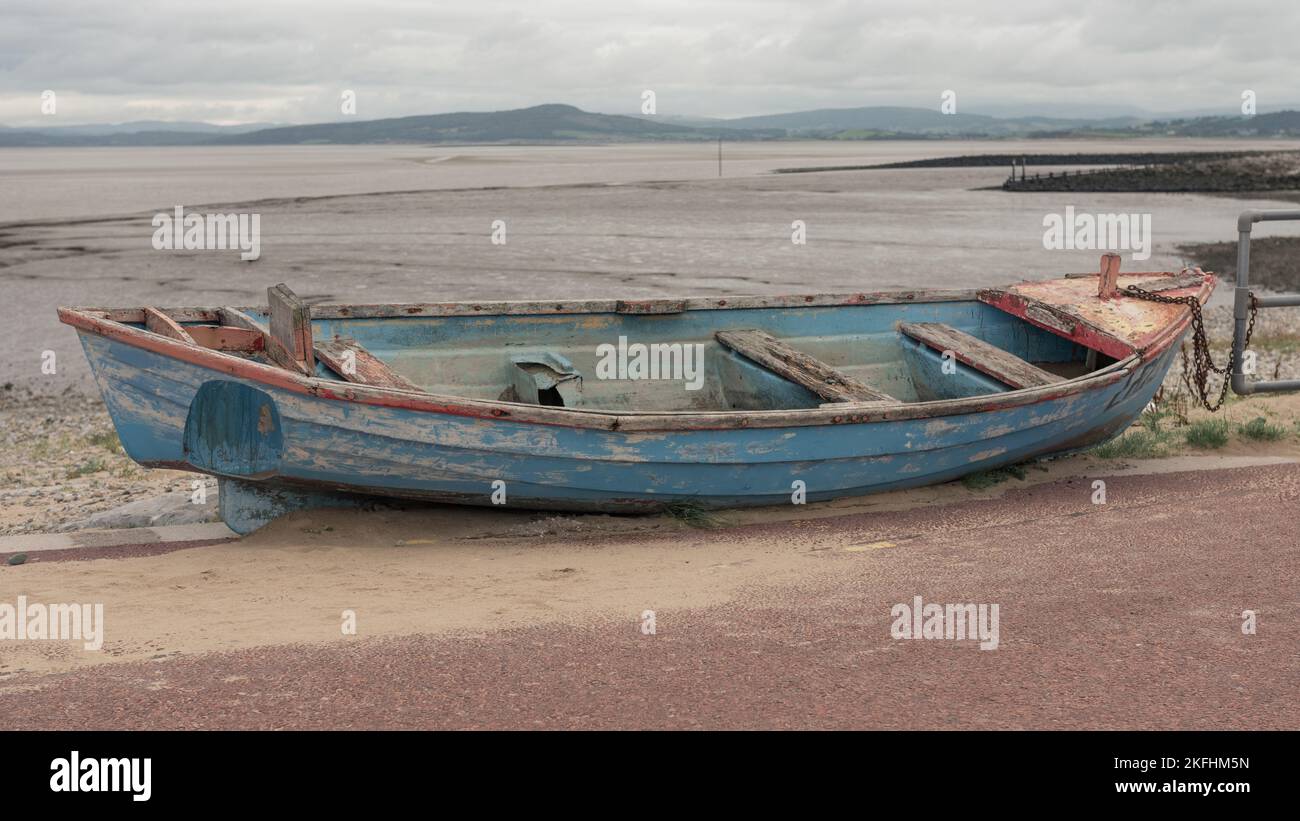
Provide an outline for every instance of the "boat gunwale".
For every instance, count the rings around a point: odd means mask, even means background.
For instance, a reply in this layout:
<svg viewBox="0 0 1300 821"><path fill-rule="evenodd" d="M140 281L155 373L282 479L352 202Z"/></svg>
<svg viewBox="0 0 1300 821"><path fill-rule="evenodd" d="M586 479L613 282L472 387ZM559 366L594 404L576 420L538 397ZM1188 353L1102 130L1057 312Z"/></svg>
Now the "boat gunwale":
<svg viewBox="0 0 1300 821"><path fill-rule="evenodd" d="M832 307L962 301L977 301L978 288L965 289L921 289L877 292L777 295L746 295L717 297L657 298L637 300L605 299L550 301L546 300L471 302L338 304L315 304L310 306L312 319L376 319L413 317L516 316L605 313L624 315L660 315L699 310L725 310L814 307ZM178 322L218 321L220 309L203 307L159 308ZM104 313L118 322L143 322L144 308L75 307L67 310ZM266 306L234 307L237 311L266 313Z"/></svg>
<svg viewBox="0 0 1300 821"><path fill-rule="evenodd" d="M1000 410L1046 402L1110 385L1130 375L1139 362L1152 359L1180 337L1192 318L1189 310L1162 335L1156 343L1096 371L1049 385L969 397L883 406L871 403L843 403L815 408L721 411L619 411L555 407L379 387L308 376L197 345L191 345L123 324L143 321L144 308L57 308L60 322L90 333L234 377L322 399L500 421L634 433L823 426L934 418ZM838 295L750 296L677 300L588 300L569 302L432 303L367 306L312 306L313 319L597 313L654 314L653 305L674 303L685 308L672 311L852 306L977 300L978 289L926 290ZM178 321L217 321L218 308L159 309ZM503 308L494 314L479 308ZM246 309L265 313L264 307Z"/></svg>

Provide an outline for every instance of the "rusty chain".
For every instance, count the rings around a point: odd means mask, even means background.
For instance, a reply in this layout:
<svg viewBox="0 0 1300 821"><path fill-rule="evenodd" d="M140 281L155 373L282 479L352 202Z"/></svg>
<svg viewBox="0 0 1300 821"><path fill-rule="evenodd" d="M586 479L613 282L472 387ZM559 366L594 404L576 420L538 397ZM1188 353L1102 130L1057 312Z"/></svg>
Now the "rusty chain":
<svg viewBox="0 0 1300 821"><path fill-rule="evenodd" d="M1123 293L1140 299L1167 304L1185 304L1190 308L1193 328L1193 369L1188 367L1188 356L1185 343L1179 346L1182 363L1181 379L1190 393L1198 397L1201 404L1212 413L1221 408L1226 398L1234 363L1231 350L1228 362L1222 367L1215 365L1211 356L1209 341L1204 328L1200 301L1195 296L1171 297L1130 285L1124 289ZM1258 312L1258 300L1251 291L1251 309L1243 350L1249 346ZM1211 404L1208 382L1211 372L1221 375L1223 380L1216 400Z"/></svg>

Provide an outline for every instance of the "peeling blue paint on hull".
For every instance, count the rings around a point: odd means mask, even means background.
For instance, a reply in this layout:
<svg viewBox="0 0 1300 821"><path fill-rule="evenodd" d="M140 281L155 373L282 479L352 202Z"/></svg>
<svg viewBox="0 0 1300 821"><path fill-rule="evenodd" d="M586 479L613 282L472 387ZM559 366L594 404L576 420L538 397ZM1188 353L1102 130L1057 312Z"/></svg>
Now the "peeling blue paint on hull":
<svg viewBox="0 0 1300 821"><path fill-rule="evenodd" d="M803 481L809 502L949 481L967 474L1092 445L1122 433L1150 401L1176 354L1176 343L1152 361L1137 363L1127 378L1032 404L932 418L744 429L637 432L534 424L326 399L236 377L92 333L81 332L82 343L127 454L144 465L196 470L238 482L239 497L253 498L247 486L261 485L281 498L277 511L338 501L337 493L489 505L495 480L505 481L508 506L551 510L643 511L679 501L720 508L790 503L795 480ZM218 442L195 426L195 414L213 413L212 408L239 408L234 421L244 426ZM251 500L239 514L232 490L229 518L239 533L255 528L270 515Z"/></svg>

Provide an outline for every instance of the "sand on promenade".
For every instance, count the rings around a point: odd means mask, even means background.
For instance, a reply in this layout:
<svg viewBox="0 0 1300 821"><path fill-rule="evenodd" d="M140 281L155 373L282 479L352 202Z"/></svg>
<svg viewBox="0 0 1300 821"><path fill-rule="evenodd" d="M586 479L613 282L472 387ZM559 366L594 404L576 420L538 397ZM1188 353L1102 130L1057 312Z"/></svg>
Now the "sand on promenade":
<svg viewBox="0 0 1300 821"><path fill-rule="evenodd" d="M0 568L2 596L104 598L107 640L98 665L56 646L3 648L0 712L9 727L197 728L425 727L996 727L1298 728L1295 641L1300 613L1292 582L1300 566L1300 465L1289 462L1233 469L1108 477L1108 503L1096 506L1088 479L1060 479L991 498L911 509L742 525L703 532L518 533L498 515L477 521L353 514L287 519L244 541L140 558ZM999 645L986 653L972 641L905 641L891 636L891 608L916 596L928 602L997 603L1000 609ZM347 608L356 612L357 635L340 635L340 615ZM1241 630L1247 609L1258 616L1254 635ZM643 632L647 610L654 612L654 633Z"/></svg>

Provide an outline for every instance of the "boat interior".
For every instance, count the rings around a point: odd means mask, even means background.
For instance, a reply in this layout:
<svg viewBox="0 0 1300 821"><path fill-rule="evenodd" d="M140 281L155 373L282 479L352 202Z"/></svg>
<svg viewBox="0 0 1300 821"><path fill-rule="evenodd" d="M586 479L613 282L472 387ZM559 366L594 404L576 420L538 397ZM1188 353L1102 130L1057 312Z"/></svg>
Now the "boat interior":
<svg viewBox="0 0 1300 821"><path fill-rule="evenodd" d="M668 300L560 305L505 303L506 309L478 311L479 306L309 306L283 284L269 289L266 308L89 310L144 331L318 378L451 396L617 412L792 410L846 403L901 404L984 395L1054 384L1105 368L1135 350L1139 331L1150 336L1170 321L1167 306L1115 297L1116 308L1103 305L1094 280L1052 280L1046 301L1026 283L1024 289L889 297L750 299L717 302L716 307ZM1145 286L1186 293L1203 285L1199 270L1195 275L1145 274ZM1083 325L1063 325L1062 317L1085 324L1091 336L1076 333Z"/></svg>
<svg viewBox="0 0 1300 821"><path fill-rule="evenodd" d="M689 308L663 300L635 304L633 309L592 310L589 304L549 313L447 313L404 316L398 305L387 311L310 307L283 284L269 289L268 308L140 309L138 315L112 317L139 330L324 379L454 396L607 411L778 411L844 403L895 404L993 394L1065 381L1106 367L1118 359L971 295L810 305L741 305L719 309Z"/></svg>
<svg viewBox="0 0 1300 821"><path fill-rule="evenodd" d="M772 410L814 408L830 402L911 402L1005 391L1085 373L1088 353L1084 348L979 302L688 311L669 315L588 314L318 321L321 335L341 338L341 346L365 350L394 374L430 393L612 411ZM953 360L944 372L942 355L956 338L990 345L989 371L1001 372L992 354L1020 363L1005 368L1006 380L990 377L976 366ZM342 379L333 351L317 363L317 375ZM947 328L950 338L935 335Z"/></svg>

